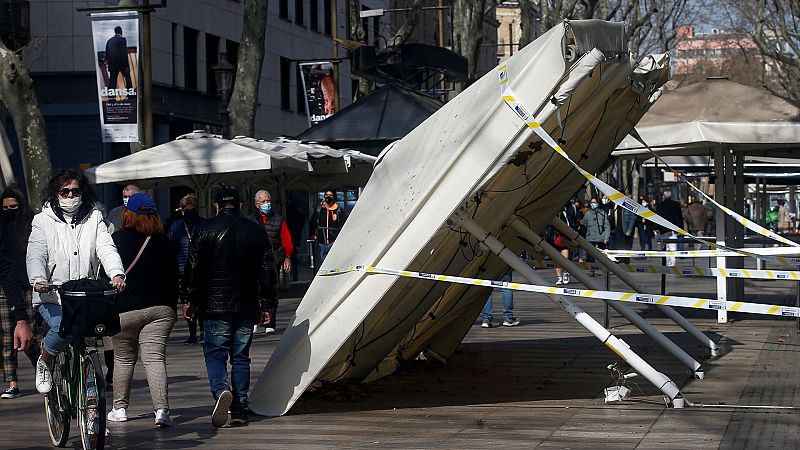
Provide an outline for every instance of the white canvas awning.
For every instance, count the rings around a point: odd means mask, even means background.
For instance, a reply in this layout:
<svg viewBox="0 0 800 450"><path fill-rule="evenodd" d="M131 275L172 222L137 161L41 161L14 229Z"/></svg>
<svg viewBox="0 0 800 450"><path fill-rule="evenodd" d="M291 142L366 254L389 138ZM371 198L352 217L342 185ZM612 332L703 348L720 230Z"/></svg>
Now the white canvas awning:
<svg viewBox="0 0 800 450"><path fill-rule="evenodd" d="M497 71L490 72L436 112L412 132L382 151L371 178L320 270L363 264L433 273L497 279L508 267L447 221L460 209L501 239L513 252L521 252L524 244L503 224L515 213L535 230L542 230L585 179L541 141L500 98ZM351 273L315 278L250 395L250 408L260 415L283 415L306 389L323 381L364 380L389 374L400 361L414 359L423 350L447 359L467 332L486 301L490 288L403 279L391 276ZM505 62L514 92L576 161L591 172L605 164L611 151L649 108L651 97L668 78L669 61L665 54L647 58L638 68L626 49L623 25L600 21L578 21L559 24Z"/></svg>
<svg viewBox="0 0 800 450"><path fill-rule="evenodd" d="M636 128L643 140L660 155L705 155L718 146L737 151L761 151L774 152L781 149L800 147L800 108L794 103L763 90L743 85L724 79L712 79L665 92L655 105L642 119ZM627 136L619 145L613 154L617 157L647 159L651 153L643 145L631 136Z"/></svg>

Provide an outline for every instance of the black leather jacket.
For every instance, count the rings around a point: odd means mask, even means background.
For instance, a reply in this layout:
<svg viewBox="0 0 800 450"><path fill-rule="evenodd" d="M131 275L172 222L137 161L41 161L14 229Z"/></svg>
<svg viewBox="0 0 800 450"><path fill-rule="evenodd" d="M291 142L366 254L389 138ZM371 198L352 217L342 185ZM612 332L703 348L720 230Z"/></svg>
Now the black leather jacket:
<svg viewBox="0 0 800 450"><path fill-rule="evenodd" d="M277 302L277 276L272 249L267 234L261 226L239 215L238 209L227 208L220 211L217 216L204 222L197 227L190 247L184 274L184 285L188 287L190 303L198 307L202 315L209 316L235 314L257 314L259 310L268 311Z"/></svg>

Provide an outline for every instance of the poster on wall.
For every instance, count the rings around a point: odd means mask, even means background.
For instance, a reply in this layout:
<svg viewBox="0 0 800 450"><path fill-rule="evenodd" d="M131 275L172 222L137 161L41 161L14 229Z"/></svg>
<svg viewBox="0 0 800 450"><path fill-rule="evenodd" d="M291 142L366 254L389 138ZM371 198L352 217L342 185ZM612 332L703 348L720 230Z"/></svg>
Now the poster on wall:
<svg viewBox="0 0 800 450"><path fill-rule="evenodd" d="M304 90L309 126L313 126L323 121L335 113L335 94L333 72L333 63L329 61L320 61L316 62L308 62L299 64Z"/></svg>
<svg viewBox="0 0 800 450"><path fill-rule="evenodd" d="M104 143L123 142L139 142L138 123L138 95L139 84L138 73L139 55L138 51L139 35L138 13L133 10L123 12L99 13L91 14L94 53L93 58L95 62L102 139Z"/></svg>

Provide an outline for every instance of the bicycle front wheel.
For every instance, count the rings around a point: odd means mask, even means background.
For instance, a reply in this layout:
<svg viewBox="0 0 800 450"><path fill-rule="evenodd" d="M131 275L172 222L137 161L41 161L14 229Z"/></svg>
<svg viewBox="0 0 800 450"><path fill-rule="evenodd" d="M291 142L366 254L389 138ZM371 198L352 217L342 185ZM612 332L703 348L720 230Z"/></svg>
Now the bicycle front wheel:
<svg viewBox="0 0 800 450"><path fill-rule="evenodd" d="M103 449L105 444L106 422L105 384L101 365L97 352L93 352L83 355L81 362L81 387L78 393L78 418L82 441L84 450Z"/></svg>
<svg viewBox="0 0 800 450"><path fill-rule="evenodd" d="M66 382L66 369L64 365L65 356L62 354L58 358L52 371L52 388L50 392L44 396L45 407L48 429L52 444L58 447L64 447L69 437L71 414Z"/></svg>

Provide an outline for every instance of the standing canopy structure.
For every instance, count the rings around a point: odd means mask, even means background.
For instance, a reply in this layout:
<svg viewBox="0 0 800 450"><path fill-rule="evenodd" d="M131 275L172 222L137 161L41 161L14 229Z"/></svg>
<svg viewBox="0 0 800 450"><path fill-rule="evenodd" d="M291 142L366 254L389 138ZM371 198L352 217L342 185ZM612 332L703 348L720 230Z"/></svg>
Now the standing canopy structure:
<svg viewBox="0 0 800 450"><path fill-rule="evenodd" d="M642 139L657 153L665 155L706 155L715 148L720 146L737 151L745 151L749 154L781 154L779 150L796 149L800 146L800 109L797 104L763 90L747 86L724 79L710 79L666 92L635 127ZM627 136L612 154L617 157L648 159L651 153L632 136Z"/></svg>
<svg viewBox="0 0 800 450"><path fill-rule="evenodd" d="M485 249L463 223L480 224L515 254L521 253L525 243L504 224L513 215L540 232L581 185L585 179L537 136L501 98L498 71L492 71L445 105L405 137L381 152L374 172L320 271L363 265L497 280L508 268L508 250L498 257ZM356 272L333 276L316 276L250 396L250 409L261 415L283 415L309 386L343 380L366 380L390 374L400 362L415 359L421 351L447 359L458 346L486 301L490 287L458 285ZM650 107L650 98L668 78L669 61L665 55L649 56L638 66L627 50L623 25L600 21L564 21L505 62L512 89L542 125L585 170L595 171L607 161L609 153Z"/></svg>

